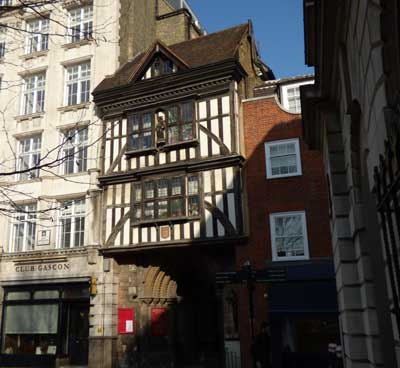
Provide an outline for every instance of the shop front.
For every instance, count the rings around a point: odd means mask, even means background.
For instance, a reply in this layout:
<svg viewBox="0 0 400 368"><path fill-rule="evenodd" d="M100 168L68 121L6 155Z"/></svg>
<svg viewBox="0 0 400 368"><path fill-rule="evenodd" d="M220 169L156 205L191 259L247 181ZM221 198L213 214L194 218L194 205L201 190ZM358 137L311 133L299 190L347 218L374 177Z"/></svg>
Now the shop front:
<svg viewBox="0 0 400 368"><path fill-rule="evenodd" d="M89 280L85 282L58 284L27 285L4 287L4 293L1 344L1 356L0 361L2 367L26 366L39 367L56 367L56 360L67 365L84 366L88 364L89 312L90 305Z"/></svg>
<svg viewBox="0 0 400 368"><path fill-rule="evenodd" d="M329 261L313 261L300 264L285 264L287 278L285 282L273 284L269 289L269 316L271 331L272 366L278 368L320 368L339 367L341 362L336 355L330 352L332 346L340 346L340 341L335 282L333 270L333 264Z"/></svg>

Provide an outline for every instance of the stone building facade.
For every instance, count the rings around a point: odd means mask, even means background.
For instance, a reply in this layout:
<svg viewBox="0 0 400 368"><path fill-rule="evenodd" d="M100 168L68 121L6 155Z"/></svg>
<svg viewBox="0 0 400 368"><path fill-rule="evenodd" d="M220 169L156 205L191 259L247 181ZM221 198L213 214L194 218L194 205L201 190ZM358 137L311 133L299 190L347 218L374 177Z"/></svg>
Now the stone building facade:
<svg viewBox="0 0 400 368"><path fill-rule="evenodd" d="M400 83L399 52L399 1L336 1L304 1L305 25L306 64L316 67L315 86L305 86L302 90L302 101L305 141L313 148L321 150L323 154L330 198L331 228L337 285L344 361L346 367L395 367L400 365L399 326L399 311L398 212L398 129L399 119L398 100Z"/></svg>
<svg viewBox="0 0 400 368"><path fill-rule="evenodd" d="M294 365L313 367L327 367L335 361L328 353L328 344L340 344L331 242L329 231L328 197L322 156L319 152L310 150L302 136L299 86L313 83L313 76L303 76L268 81L255 88L253 98L243 100L243 110L245 155L244 178L248 211L249 240L236 250L237 269L242 269L246 262L250 263L254 271L272 270L283 270L286 274L284 282L256 282L254 286L254 329L257 343L263 323L268 323L271 337L270 356L272 367L290 367ZM252 339L249 318L248 286L237 286L239 313L239 332L243 367L252 367L251 345ZM260 352L256 351L256 360L261 360Z"/></svg>
<svg viewBox="0 0 400 368"><path fill-rule="evenodd" d="M115 264L109 259L104 260L100 252L103 245L102 198L97 182L101 167L101 145L102 129L92 102L91 91L107 75L114 73L122 63L145 49L158 37L164 38L162 33L156 33L157 25L164 22L156 11L158 7L171 24L185 19L185 30L174 29L175 37L181 35L183 41L190 36L199 35L203 31L186 3L160 0L116 1L112 0L76 1L59 1L53 6L32 10L5 12L0 21L8 26L0 28L0 107L2 119L2 132L0 136L0 159L2 164L0 233L0 299L2 320L1 333L0 366L73 366L112 367L115 336L113 306L117 297L117 283L113 271ZM17 4L7 0L0 6L12 6ZM165 42L174 42L165 35ZM155 32L146 32L147 27Z"/></svg>

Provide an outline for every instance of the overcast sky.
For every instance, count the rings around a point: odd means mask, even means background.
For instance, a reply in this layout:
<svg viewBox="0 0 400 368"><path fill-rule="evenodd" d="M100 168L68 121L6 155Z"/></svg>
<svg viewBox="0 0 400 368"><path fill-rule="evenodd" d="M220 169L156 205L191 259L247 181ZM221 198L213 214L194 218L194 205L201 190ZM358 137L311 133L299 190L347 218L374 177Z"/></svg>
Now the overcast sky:
<svg viewBox="0 0 400 368"><path fill-rule="evenodd" d="M205 28L210 33L239 24L247 22L248 18L252 20L259 51L264 62L273 69L274 73L277 78L313 73L313 69L305 66L304 61L304 41L302 0L189 0L189 3Z"/></svg>

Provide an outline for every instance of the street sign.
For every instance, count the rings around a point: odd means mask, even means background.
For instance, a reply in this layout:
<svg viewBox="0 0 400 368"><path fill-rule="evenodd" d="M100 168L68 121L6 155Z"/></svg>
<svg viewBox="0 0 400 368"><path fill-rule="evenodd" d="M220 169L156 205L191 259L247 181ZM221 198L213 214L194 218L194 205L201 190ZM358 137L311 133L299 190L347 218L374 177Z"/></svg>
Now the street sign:
<svg viewBox="0 0 400 368"><path fill-rule="evenodd" d="M273 269L268 269L256 271L250 271L244 270L228 272L220 272L216 273L216 284L229 284L247 282L252 281L257 283L261 283L282 282L286 280L286 270L282 268L275 268Z"/></svg>

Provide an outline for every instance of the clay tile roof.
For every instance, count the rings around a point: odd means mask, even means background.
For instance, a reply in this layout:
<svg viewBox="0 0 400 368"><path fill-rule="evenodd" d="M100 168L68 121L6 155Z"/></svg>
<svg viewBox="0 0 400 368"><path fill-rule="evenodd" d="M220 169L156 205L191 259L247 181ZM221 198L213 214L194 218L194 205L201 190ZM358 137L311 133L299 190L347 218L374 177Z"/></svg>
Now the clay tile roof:
<svg viewBox="0 0 400 368"><path fill-rule="evenodd" d="M193 68L215 63L230 59L235 58L238 46L245 32L249 31L249 24L247 23L235 27L190 40L168 46L170 51L186 63L189 67ZM150 50L137 56L123 65L111 76L106 78L95 88L94 93L98 93L104 90L123 86L129 83L132 76L146 58Z"/></svg>

